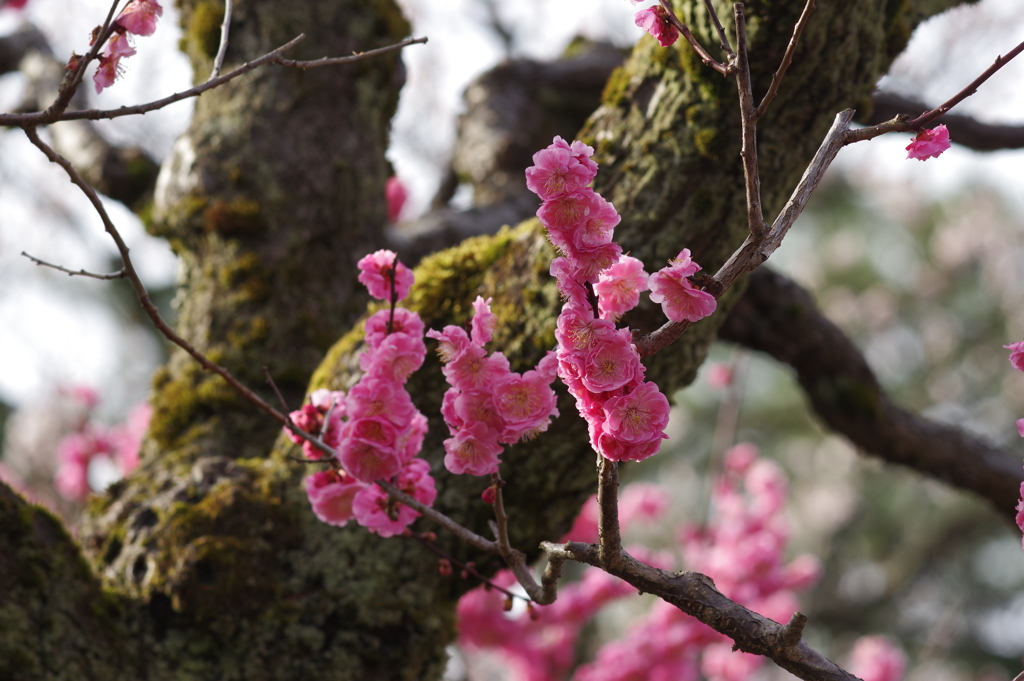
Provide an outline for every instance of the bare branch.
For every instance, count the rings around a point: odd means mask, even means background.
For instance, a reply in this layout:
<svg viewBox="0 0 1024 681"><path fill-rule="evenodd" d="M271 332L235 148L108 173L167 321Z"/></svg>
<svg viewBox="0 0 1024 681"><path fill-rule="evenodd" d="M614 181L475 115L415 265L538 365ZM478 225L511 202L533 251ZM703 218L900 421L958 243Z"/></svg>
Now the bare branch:
<svg viewBox="0 0 1024 681"><path fill-rule="evenodd" d="M760 184L757 159L757 141L756 122L749 69L743 3L734 3L734 11L737 39L737 54L735 62L740 105L741 125L741 149L740 153L743 163L749 232L755 237L759 237L767 232L768 226L764 219L761 203Z"/></svg>
<svg viewBox="0 0 1024 681"><path fill-rule="evenodd" d="M785 627L729 599L719 592L710 578L699 573L687 571L672 573L649 566L621 551L615 564L604 563L598 546L575 542L559 545L546 542L540 546L552 559L573 560L600 568L624 580L643 593L649 593L659 597L719 632L733 639L737 650L767 657L784 669L806 681L860 681L855 677L836 665L800 639L805 618L796 615Z"/></svg>
<svg viewBox="0 0 1024 681"><path fill-rule="evenodd" d="M214 60L214 64L208 80L216 79L220 74L226 54L229 41L230 27L233 9L233 4L232 0L225 0L225 10L221 30L220 43Z"/></svg>
<svg viewBox="0 0 1024 681"><path fill-rule="evenodd" d="M518 598L525 601L529 602L529 599L510 591L501 585L497 584L480 573L471 562L467 563L461 561L439 547L430 540L427 536L409 531L408 536L414 539L426 548L441 558L450 562L490 587L504 594L510 599Z"/></svg>
<svg viewBox="0 0 1024 681"><path fill-rule="evenodd" d="M949 129L952 142L979 151L988 151L1024 148L1024 125L1008 125L986 124L966 115L951 113L943 116L942 121ZM879 92L873 97L871 115L865 123L870 126L884 122L900 114L927 111L930 107L922 102L913 100L891 92Z"/></svg>
<svg viewBox="0 0 1024 681"><path fill-rule="evenodd" d="M410 45L428 42L427 36L420 38L410 38L396 44L363 52L356 53L350 56L329 58L325 57L317 60L305 61L288 60L282 58L274 59L273 63L283 66L294 67L303 69L351 63L382 54L398 50Z"/></svg>
<svg viewBox="0 0 1024 681"><path fill-rule="evenodd" d="M779 68L773 75L769 88L762 101L754 114L755 119L762 117L777 93L780 83L792 61L798 41L816 5L816 0L808 0L796 24L791 38Z"/></svg>
<svg viewBox="0 0 1024 681"><path fill-rule="evenodd" d="M489 553L501 555L498 544L479 535L459 524L442 513L422 503L413 497L402 492L398 488L386 481L377 481L377 485L387 492L391 497L403 504L415 510L442 527L446 529L468 544Z"/></svg>
<svg viewBox="0 0 1024 681"><path fill-rule="evenodd" d="M744 274L762 265L778 247L801 212L829 166L842 147L854 114L851 108L837 115L832 126L787 202L767 234L760 237L751 234L712 278L711 293L717 298L734 284ZM645 337L638 338L634 341L642 358L660 351L679 338L692 323L688 321L678 322L669 322Z"/></svg>
<svg viewBox="0 0 1024 681"><path fill-rule="evenodd" d="M729 43L727 35L710 0L704 0L705 7L719 37L721 49L730 57L734 57L735 53Z"/></svg>
<svg viewBox="0 0 1024 681"><path fill-rule="evenodd" d="M733 71L730 65L723 64L714 59L692 34L684 22L677 16L668 0L659 0L661 6L665 9L668 14L669 20L696 52L703 63L712 68L724 76L730 76Z"/></svg>
<svg viewBox="0 0 1024 681"><path fill-rule="evenodd" d="M891 463L900 464L987 499L1002 517L1012 521L1024 474L1018 457L950 425L937 423L902 410L887 397L857 346L818 310L810 294L794 282L764 267L753 274L744 297L738 302L720 330L719 337L765 353L793 367L813 410L831 429L843 435L860 448Z"/></svg>
<svg viewBox="0 0 1024 681"><path fill-rule="evenodd" d="M621 532L618 513L617 493L619 485L617 463L609 460L598 454L598 471L599 477L597 499L599 512L598 525L599 541L598 550L601 561L606 564L617 564L622 553L621 540Z"/></svg>
<svg viewBox="0 0 1024 681"><path fill-rule="evenodd" d="M121 279L126 277L125 270L122 269L110 274L97 274L88 272L83 269L76 271L71 270L59 265L54 264L41 260L23 251L22 250L21 255L27 258L38 266L42 266L54 269L65 273L71 276L82 276L102 280L112 280Z"/></svg>
<svg viewBox="0 0 1024 681"><path fill-rule="evenodd" d="M52 111L53 107L44 112L21 114L0 114L0 126L31 127L50 124L58 121L88 119L92 120L111 119L129 115L141 114L160 109L182 100L198 96L262 65L272 63L284 66L292 66L303 69L330 65L349 63L401 49L408 45L427 42L427 38L408 39L396 44L346 57L305 61L285 60L279 55L304 40L305 35L300 35L277 49L239 67L228 73L189 89L149 103L109 110Z"/></svg>
<svg viewBox="0 0 1024 681"><path fill-rule="evenodd" d="M101 218L105 229L114 241L122 259L125 276L131 283L143 309L154 325L168 340L182 348L206 370L211 371L221 376L228 384L249 401L283 425L289 425L288 419L243 384L225 369L211 361L188 342L179 336L164 320L150 298L148 292L138 276L130 257L129 249L107 213L95 190L83 180L81 176L70 163L42 140L35 127L26 127L25 132L29 139L52 162L57 164L63 168L71 180L86 196Z"/></svg>
<svg viewBox="0 0 1024 681"><path fill-rule="evenodd" d="M889 132L902 132L915 131L942 116L959 103L976 92L978 87L1024 50L1024 42L1022 42L1005 55L997 57L993 64L977 78L951 98L939 106L912 119L905 115L899 115L890 120L874 126L848 131L846 134L845 145L874 138Z"/></svg>

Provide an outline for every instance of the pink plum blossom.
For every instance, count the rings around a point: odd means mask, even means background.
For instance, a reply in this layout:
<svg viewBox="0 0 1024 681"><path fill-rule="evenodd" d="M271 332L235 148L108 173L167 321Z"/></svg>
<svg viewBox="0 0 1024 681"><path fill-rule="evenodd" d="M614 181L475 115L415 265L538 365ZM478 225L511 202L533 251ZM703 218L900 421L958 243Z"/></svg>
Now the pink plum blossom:
<svg viewBox="0 0 1024 681"><path fill-rule="evenodd" d="M592 350L585 357L585 372L582 378L584 384L591 392L606 392L616 390L642 376L643 368L638 354L631 341L631 336L628 329L622 329L617 332L599 339Z"/></svg>
<svg viewBox="0 0 1024 681"><path fill-rule="evenodd" d="M459 429L452 438L446 439L444 443L446 454L444 461L446 468L454 474L486 475L497 472L500 461L498 457L503 451L492 432L485 424L479 422L470 424Z"/></svg>
<svg viewBox="0 0 1024 681"><path fill-rule="evenodd" d="M651 292L650 296L651 302L660 303L667 318L674 322L688 321L695 322L711 314L716 308L717 302L711 294L696 288L688 278L701 269L690 257L690 249L683 249L677 257L671 261L669 266L651 275L649 282Z"/></svg>
<svg viewBox="0 0 1024 681"><path fill-rule="evenodd" d="M353 516L352 506L355 495L366 486L351 477L334 470L327 470L315 473L305 479L305 488L315 515L323 522L334 526L343 527Z"/></svg>
<svg viewBox="0 0 1024 681"><path fill-rule="evenodd" d="M648 289L648 275L643 269L643 262L629 256L622 256L619 261L601 273L598 281L593 288L598 297L601 318L615 320L627 311L633 309L639 302L640 293Z"/></svg>
<svg viewBox="0 0 1024 681"><path fill-rule="evenodd" d="M156 0L132 0L118 16L114 22L131 33L141 36L148 36L154 34L157 20L163 14L163 9Z"/></svg>
<svg viewBox="0 0 1024 681"><path fill-rule="evenodd" d="M408 198L408 192L403 184L396 176L392 176L387 181L385 187L385 197L387 205L388 220L393 223L397 221Z"/></svg>
<svg viewBox="0 0 1024 681"><path fill-rule="evenodd" d="M851 653L851 659L849 667L849 671L865 681L902 681L906 666L906 657L903 651L883 636L866 636L858 639Z"/></svg>
<svg viewBox="0 0 1024 681"><path fill-rule="evenodd" d="M729 387L733 380L733 368L727 363L717 362L710 365L705 377L708 384L711 388L718 390L723 390Z"/></svg>
<svg viewBox="0 0 1024 681"><path fill-rule="evenodd" d="M358 480L369 483L381 479L389 478L397 473L401 467L402 462L396 450L394 439L387 441L381 440L384 429L375 430L371 428L371 424L366 424L364 432L365 437L343 437L340 452L339 459L346 471ZM380 426L380 422L375 420L374 425Z"/></svg>
<svg viewBox="0 0 1024 681"><path fill-rule="evenodd" d="M569 192L576 191L591 182L596 172L596 165L593 172L588 164L581 163L576 153L559 137L555 137L553 144L533 155L534 165L526 169L526 182L528 189L539 195L542 200L548 200Z"/></svg>
<svg viewBox="0 0 1024 681"><path fill-rule="evenodd" d="M923 161L929 158L936 158L950 147L949 132L943 123L932 129L922 129L918 131L917 135L906 148L908 152L908 159L915 159Z"/></svg>
<svg viewBox="0 0 1024 681"><path fill-rule="evenodd" d="M426 349L421 337L417 338L403 333L392 333L382 340L373 353L367 352L360 355L360 367L365 371L367 376L374 378L383 378L403 383L407 380L410 375L422 366L426 353Z"/></svg>
<svg viewBox="0 0 1024 681"><path fill-rule="evenodd" d="M357 279L366 286L372 296L378 299L388 301L392 300L392 273L394 270L394 281L395 301L400 301L406 297L414 281L414 273L398 260L395 253L389 250L382 249L364 257L356 264L360 271Z"/></svg>
<svg viewBox="0 0 1024 681"><path fill-rule="evenodd" d="M353 512L358 522L371 531L383 537L390 537L400 534L419 516L419 512L400 503L393 504L397 516L393 519L388 512L388 494L376 485L367 485L355 495L352 505ZM398 474L396 485L400 490L428 506L436 499L436 489L434 481L429 472L429 464L421 459L413 459L404 466Z"/></svg>
<svg viewBox="0 0 1024 681"><path fill-rule="evenodd" d="M390 309L381 310L371 316L364 324L365 338L366 343L372 348L378 348L385 337L389 334L388 327L389 321L391 325L390 334L404 334L416 339L422 339L424 332L424 325L418 314L404 308L396 307L393 316Z"/></svg>
<svg viewBox="0 0 1024 681"><path fill-rule="evenodd" d="M645 30L658 41L662 47L667 47L673 44L679 37L679 33L675 26L671 23L668 12L661 5L642 9L636 13L634 19L636 25Z"/></svg>
<svg viewBox="0 0 1024 681"><path fill-rule="evenodd" d="M1009 361L1013 367L1024 372L1024 341L1020 341L1018 342L1003 346L1005 348L1011 350Z"/></svg>
<svg viewBox="0 0 1024 681"><path fill-rule="evenodd" d="M645 382L628 394L612 398L605 405L607 416L605 423L605 431L610 435L626 443L642 443L664 439L664 429L667 425L670 408L667 399L653 383Z"/></svg>
<svg viewBox="0 0 1024 681"><path fill-rule="evenodd" d="M473 304L474 314L471 324L471 340L475 345L482 346L490 342L497 324L497 317L491 311L490 306L492 299L489 298L485 300L479 295Z"/></svg>

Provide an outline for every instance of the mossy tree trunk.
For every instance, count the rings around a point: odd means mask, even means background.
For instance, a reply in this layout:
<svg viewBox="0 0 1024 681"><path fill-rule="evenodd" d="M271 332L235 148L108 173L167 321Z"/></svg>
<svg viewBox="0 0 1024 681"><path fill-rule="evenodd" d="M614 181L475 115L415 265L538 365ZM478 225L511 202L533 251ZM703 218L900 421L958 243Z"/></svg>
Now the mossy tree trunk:
<svg viewBox="0 0 1024 681"><path fill-rule="evenodd" d="M154 380L155 416L140 469L93 504L80 534L86 559L54 520L0 486L0 677L15 679L438 679L454 632L454 603L467 584L439 576L434 557L409 539L380 539L357 527L331 528L314 519L300 485L305 470L286 456L295 451L270 422L178 353ZM313 386L347 387L354 381L360 330L345 334L366 307L354 284L353 261L383 242L386 133L401 80L396 58L386 57L348 67L302 71L266 68L203 96L161 179L153 230L168 237L184 263L179 328L183 336L256 388L263 384L262 365L268 364L290 400L297 404L314 369ZM735 84L702 67L685 45L662 50L646 37L606 87L603 104L580 134L598 149L598 187L625 216L618 233L624 248L654 267L687 246L706 269L713 271L742 240L745 228ZM761 162L766 213L778 210L837 110L863 104L916 23L958 0L820 2L778 98L761 124ZM491 296L503 326L495 340L519 371L530 366L551 346L559 299L546 273L552 255L534 220L493 237L476 239L423 262L410 303L431 327L466 322L475 295ZM509 450L504 457L514 544L528 551L563 532L596 481L584 426L563 395L560 417L547 435ZM390 0L237 1L228 61L240 64L304 32L310 37L293 56L312 58L381 46L402 39L409 29ZM483 533L489 509L479 498L481 479L449 476L440 464L445 428L436 415L445 386L435 359L411 383L415 402L432 420L425 452L439 478L438 508ZM804 0L762 0L747 6L755 93L764 92ZM722 319L717 313L649 363L649 375L669 393L691 381ZM200 79L209 71L222 5L183 0L184 42ZM706 45L714 45L697 1L679 3ZM441 535L444 548L489 568L495 563ZM646 331L657 323L655 311L644 308L627 320Z"/></svg>

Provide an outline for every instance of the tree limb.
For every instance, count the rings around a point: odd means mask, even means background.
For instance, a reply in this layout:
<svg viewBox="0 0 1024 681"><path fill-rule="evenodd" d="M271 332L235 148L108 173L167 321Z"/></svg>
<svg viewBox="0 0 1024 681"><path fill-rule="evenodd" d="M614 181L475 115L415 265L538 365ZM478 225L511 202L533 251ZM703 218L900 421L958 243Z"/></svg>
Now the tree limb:
<svg viewBox="0 0 1024 681"><path fill-rule="evenodd" d="M1003 149L1015 149L1024 147L1024 126L986 124L966 115L948 113L941 120L949 128L951 141L978 151L993 151ZM925 103L890 92L877 92L872 101L872 110L870 116L863 122L867 125L876 125L892 118L901 113L910 115L931 109Z"/></svg>
<svg viewBox="0 0 1024 681"><path fill-rule="evenodd" d="M719 337L764 352L793 367L814 411L832 429L845 436L858 447L889 462L899 464L986 498L1002 516L1012 521L1024 472L1017 457L953 426L935 422L910 413L894 404L882 389L859 349L841 330L820 313L808 292L788 278L762 267L751 275L748 288L721 328Z"/></svg>

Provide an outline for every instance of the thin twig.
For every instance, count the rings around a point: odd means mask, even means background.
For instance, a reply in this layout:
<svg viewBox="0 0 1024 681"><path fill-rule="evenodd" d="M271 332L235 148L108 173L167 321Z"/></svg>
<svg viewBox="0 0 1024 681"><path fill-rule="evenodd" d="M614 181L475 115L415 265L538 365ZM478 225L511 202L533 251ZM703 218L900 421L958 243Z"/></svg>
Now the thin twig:
<svg viewBox="0 0 1024 681"><path fill-rule="evenodd" d="M494 508L496 519L489 524L497 540L497 546L500 554L520 584L527 592L533 600L542 605L551 604L556 598L556 587L557 579L548 579L547 571L541 584L538 584L533 573L526 563L525 554L511 547L508 535L508 521L503 502L503 482L498 474L493 474L491 478L495 491Z"/></svg>
<svg viewBox="0 0 1024 681"><path fill-rule="evenodd" d="M282 58L274 60L274 63L284 66L304 69L351 63L360 60L401 49L412 44L427 43L428 37L410 38L396 44L363 52L359 52L349 56L341 57L323 58L316 60L304 61L290 60Z"/></svg>
<svg viewBox="0 0 1024 681"><path fill-rule="evenodd" d="M477 571L474 565L459 560L431 542L426 536L410 531L408 536L418 541L419 543L439 557L450 562L490 587L504 594L511 599L517 598L529 603L531 599L515 593L500 585L492 581Z"/></svg>
<svg viewBox="0 0 1024 681"><path fill-rule="evenodd" d="M744 9L743 3L734 3L734 11L737 39L736 75L740 106L741 124L741 149L740 153L743 163L748 225L751 234L756 237L765 234L769 229L762 212L757 156L757 132L747 50Z"/></svg>
<svg viewBox="0 0 1024 681"><path fill-rule="evenodd" d="M729 43L727 35L710 0L704 0L707 11L718 34L720 41L720 48L730 57L734 57L735 53Z"/></svg>
<svg viewBox="0 0 1024 681"><path fill-rule="evenodd" d="M723 596L707 576L692 571L670 572L644 564L623 551L619 552L615 563L604 562L599 546L576 542L557 544L545 542L540 545L550 559L570 560L594 566L622 579L642 592L657 596L719 632L733 639L736 649L770 658L782 668L807 681L860 681L856 677L837 666L800 639L805 618L796 614L785 627Z"/></svg>
<svg viewBox="0 0 1024 681"><path fill-rule="evenodd" d="M721 63L714 59L692 34L687 26L675 13L668 0L659 0L662 7L666 10L669 20L673 25L688 42L698 55L702 62L720 73L724 76L729 76L732 72L731 66Z"/></svg>
<svg viewBox="0 0 1024 681"><path fill-rule="evenodd" d="M820 182L823 175L844 144L854 113L853 109L847 109L836 116L832 126L787 202L767 233L760 236L750 235L713 277L711 289L716 298L729 289L744 274L757 268L776 250L796 219L802 212L811 194ZM653 333L634 339L640 357L646 357L656 353L677 340L693 322L687 321L667 323Z"/></svg>
<svg viewBox="0 0 1024 681"><path fill-rule="evenodd" d="M283 425L289 425L288 419L243 384L224 368L214 363L174 331L164 320L150 298L148 292L136 271L130 257L129 249L107 213L95 190L85 181L69 161L40 139L36 127L28 127L24 129L29 139L52 162L63 168L71 180L86 196L101 218L105 229L114 241L121 256L126 278L131 282L142 307L156 328L169 340L183 349L190 355L205 369L221 376L233 388L245 398Z"/></svg>
<svg viewBox="0 0 1024 681"><path fill-rule="evenodd" d="M287 414L291 412L284 398L272 376L268 366L264 365L263 368L265 373L266 381L271 387L277 398L282 408L283 412ZM291 420L289 415L289 421Z"/></svg>
<svg viewBox="0 0 1024 681"><path fill-rule="evenodd" d="M890 132L904 132L915 131L943 115L965 99L976 92L978 87L1024 50L1024 42L1022 42L1004 56L997 57L993 64L978 77L948 100L939 106L912 119L908 116L901 114L888 121L876 125L847 132L844 143L848 144L871 139Z"/></svg>
<svg viewBox="0 0 1024 681"><path fill-rule="evenodd" d="M221 69L223 65L229 41L230 23L231 23L233 6L232 0L225 0L225 11L221 28L220 42L211 73L208 81L217 78L220 74Z"/></svg>
<svg viewBox="0 0 1024 681"><path fill-rule="evenodd" d="M500 555L498 544L475 533L454 521L438 511L424 504L413 497L404 493L388 481L381 480L376 483L392 497L399 502L417 511L432 521L448 530L470 545L489 553Z"/></svg>
<svg viewBox="0 0 1024 681"><path fill-rule="evenodd" d="M78 60L73 72L66 77L59 87L58 97L42 115L50 117L54 117L62 115L73 98L84 76L86 70L89 65L96 57L113 31L113 19L120 0L113 0L107 16L104 22L96 33L92 47L86 55ZM5 116L0 115L0 120Z"/></svg>
<svg viewBox="0 0 1024 681"><path fill-rule="evenodd" d="M23 251L22 250L21 255L27 258L38 266L42 266L54 269L72 276L82 276L102 280L111 280L122 279L126 277L125 270L122 269L110 274L97 274L88 272L83 269L76 271L71 270L59 265L54 264L41 260Z"/></svg>
<svg viewBox="0 0 1024 681"><path fill-rule="evenodd" d="M52 107L46 111L22 114L0 114L0 126L29 128L66 120L92 120L111 119L129 115L141 114L160 109L182 100L198 96L262 65L272 63L284 66L296 66L300 68L308 68L329 64L323 60L312 62L297 62L280 58L282 53L298 44L306 38L303 33L275 50L274 50L225 74L194 87L148 103L111 110L91 109L87 110L51 112ZM427 42L427 37L414 39L408 39L397 44L330 61L329 63L349 63L403 48L408 45Z"/></svg>
<svg viewBox="0 0 1024 681"><path fill-rule="evenodd" d="M780 83L792 61L798 41L816 5L816 0L807 0L803 10L796 24L779 69L774 73L768 90L754 114L755 119L762 117L777 93Z"/></svg>

